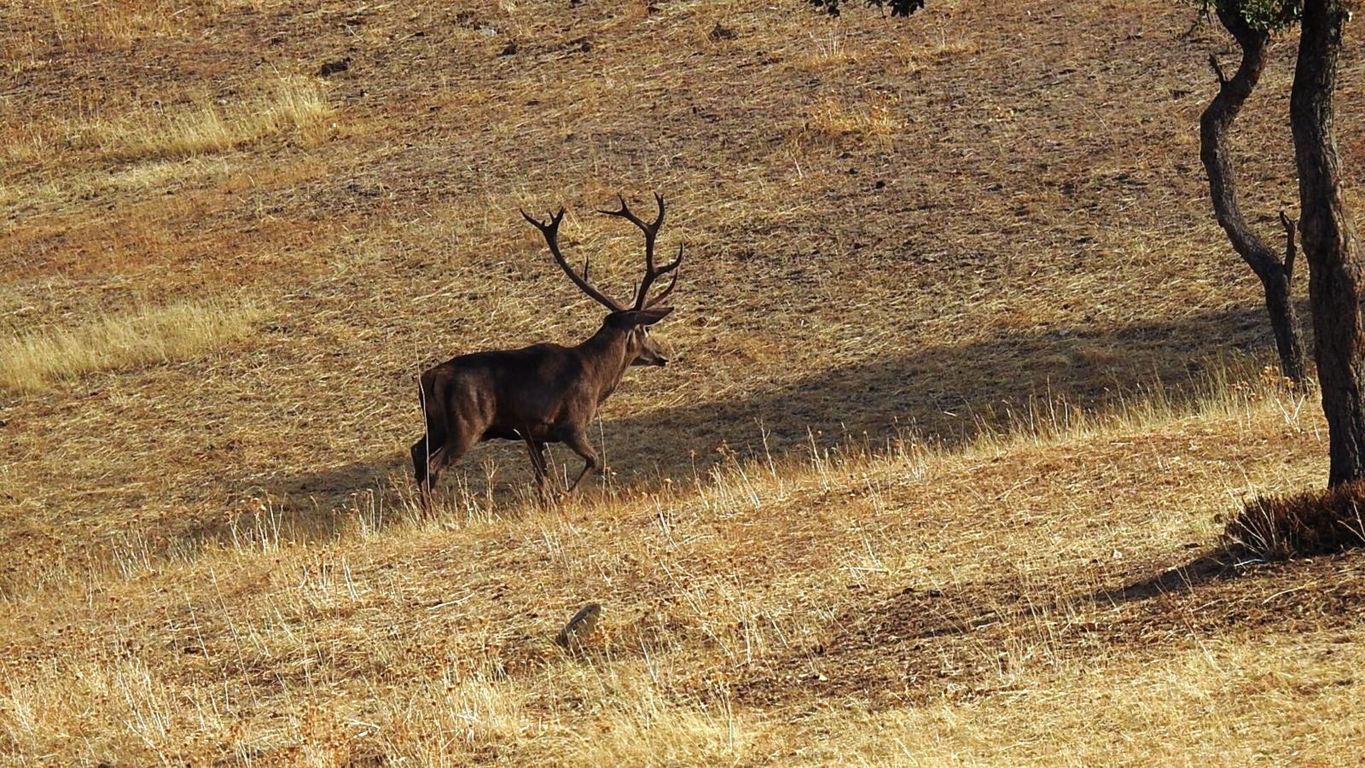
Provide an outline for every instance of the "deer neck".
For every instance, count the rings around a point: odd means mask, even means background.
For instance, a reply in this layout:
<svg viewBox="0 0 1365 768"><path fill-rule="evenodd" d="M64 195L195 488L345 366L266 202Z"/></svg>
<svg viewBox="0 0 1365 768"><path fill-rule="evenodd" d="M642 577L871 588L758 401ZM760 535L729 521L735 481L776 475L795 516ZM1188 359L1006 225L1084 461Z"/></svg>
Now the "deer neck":
<svg viewBox="0 0 1365 768"><path fill-rule="evenodd" d="M578 346L586 370L597 389L597 402L602 402L613 392L618 385L630 363L626 358L628 337L629 333L620 329L604 326L591 337Z"/></svg>

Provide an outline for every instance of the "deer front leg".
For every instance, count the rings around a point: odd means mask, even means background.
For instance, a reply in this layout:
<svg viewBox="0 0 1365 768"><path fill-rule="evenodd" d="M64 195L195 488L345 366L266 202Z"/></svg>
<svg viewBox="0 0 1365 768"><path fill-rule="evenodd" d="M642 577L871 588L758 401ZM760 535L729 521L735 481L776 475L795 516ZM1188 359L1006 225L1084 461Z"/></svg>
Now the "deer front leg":
<svg viewBox="0 0 1365 768"><path fill-rule="evenodd" d="M564 441L567 446L585 460L585 466L578 476L565 493L572 493L579 483L589 471L594 470L600 471L602 467L596 452L583 433L577 430L565 436Z"/></svg>
<svg viewBox="0 0 1365 768"><path fill-rule="evenodd" d="M548 498L547 484L548 474L548 465L545 444L528 437L524 437L527 447L538 491L542 498Z"/></svg>

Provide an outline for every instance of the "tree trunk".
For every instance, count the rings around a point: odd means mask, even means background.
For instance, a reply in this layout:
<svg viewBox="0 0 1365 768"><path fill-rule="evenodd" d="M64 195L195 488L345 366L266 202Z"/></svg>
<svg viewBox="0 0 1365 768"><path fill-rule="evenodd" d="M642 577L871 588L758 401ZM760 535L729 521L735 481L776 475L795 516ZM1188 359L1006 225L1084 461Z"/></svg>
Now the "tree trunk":
<svg viewBox="0 0 1365 768"><path fill-rule="evenodd" d="M1286 224L1288 246L1284 260L1249 227L1240 209L1235 168L1227 146L1227 134L1246 100L1254 89L1264 68L1264 52L1269 33L1252 29L1238 14L1220 8L1218 14L1221 22L1238 42L1243 57L1232 79L1225 77L1215 58L1210 59L1219 80L1219 91L1201 116L1201 158L1207 173L1215 217L1226 233L1234 249L1252 269L1263 285L1266 305L1275 338L1283 375L1296 383L1301 383L1305 377L1303 353L1291 295L1293 260L1293 228Z"/></svg>
<svg viewBox="0 0 1365 768"><path fill-rule="evenodd" d="M1309 293L1316 339L1315 356L1329 434L1330 467L1329 485L1333 486L1365 477L1365 403L1361 403L1365 373L1365 340L1360 303L1364 275L1351 219L1345 205L1340 174L1340 163L1333 127L1333 100L1342 30L1348 16L1341 0L1304 0L1302 33L1291 99L1291 121L1299 179L1303 249L1310 268Z"/></svg>

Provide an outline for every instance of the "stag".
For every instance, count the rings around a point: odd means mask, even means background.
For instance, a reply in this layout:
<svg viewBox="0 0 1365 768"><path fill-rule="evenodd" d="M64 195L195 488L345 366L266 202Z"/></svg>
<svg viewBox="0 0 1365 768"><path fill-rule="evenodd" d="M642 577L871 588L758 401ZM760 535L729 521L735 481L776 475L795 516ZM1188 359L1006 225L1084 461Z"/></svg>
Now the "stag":
<svg viewBox="0 0 1365 768"><path fill-rule="evenodd" d="M543 222L522 211L522 216L540 230L556 263L582 292L609 310L598 332L572 348L546 342L515 350L488 351L458 356L423 372L419 381L426 433L411 446L416 483L426 500L441 471L467 453L476 443L492 439L521 440L526 444L538 489L544 497L547 490L547 443L564 443L586 462L567 492L571 493L589 472L604 469L586 431L599 406L616 388L631 365L664 366L669 361L648 330L673 310L661 305L674 290L683 256L682 245L673 261L656 266L654 245L665 215L665 199L656 193L657 215L650 223L630 211L623 197L618 197L620 208L599 213L625 219L643 231L645 271L630 306L622 305L591 284L586 259L580 276L569 264L558 245L558 230L565 213L563 207ZM652 298L648 295L657 280L672 273L668 286Z"/></svg>

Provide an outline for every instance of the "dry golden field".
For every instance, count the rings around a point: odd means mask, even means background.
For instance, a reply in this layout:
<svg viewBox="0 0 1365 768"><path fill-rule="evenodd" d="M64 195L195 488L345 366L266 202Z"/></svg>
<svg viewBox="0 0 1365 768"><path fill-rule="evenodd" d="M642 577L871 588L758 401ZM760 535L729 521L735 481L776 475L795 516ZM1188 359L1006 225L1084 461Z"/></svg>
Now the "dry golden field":
<svg viewBox="0 0 1365 768"><path fill-rule="evenodd" d="M1317 403L1262 374L1273 353L1256 283L1213 224L1197 154L1197 117L1213 87L1206 54L1231 50L1187 5L1167 0L940 0L907 22L852 8L829 21L798 1L586 0L417 3L318 0L17 0L0 8L0 765L386 765L1351 766L1365 753L1365 557L1357 553L1272 564L1215 561L1225 521L1249 498L1323 484L1327 447ZM572 259L591 254L598 278L623 294L640 267L639 233L594 213L619 191L642 206L656 189L671 201L662 247L688 246L674 314L659 327L675 363L631 372L593 430L613 473L553 509L532 502L524 447L487 443L451 470L431 510L413 504L406 448L420 433L416 373L459 352L587 336L602 313L563 278L517 211L569 207L563 238ZM1293 37L1276 41L1272 69L1237 129L1248 208L1269 236L1296 196L1286 117ZM1365 60L1349 39L1337 123L1352 189L1365 187ZM588 600L604 605L597 631L572 654L552 643L562 624Z"/></svg>

